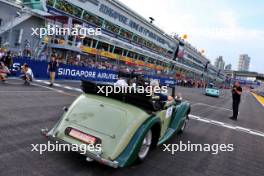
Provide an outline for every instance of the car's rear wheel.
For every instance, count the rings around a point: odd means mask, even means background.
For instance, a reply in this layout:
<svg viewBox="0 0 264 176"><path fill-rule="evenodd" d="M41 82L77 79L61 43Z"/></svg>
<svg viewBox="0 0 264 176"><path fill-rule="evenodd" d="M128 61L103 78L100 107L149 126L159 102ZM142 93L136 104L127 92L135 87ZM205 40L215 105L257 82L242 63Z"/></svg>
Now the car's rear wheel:
<svg viewBox="0 0 264 176"><path fill-rule="evenodd" d="M143 161L146 157L150 151L152 142L152 130L150 129L145 136L142 142L137 156L139 161Z"/></svg>
<svg viewBox="0 0 264 176"><path fill-rule="evenodd" d="M186 127L187 123L187 118L184 119L186 120L184 120L180 129L178 133L181 134L179 133L183 133Z"/></svg>

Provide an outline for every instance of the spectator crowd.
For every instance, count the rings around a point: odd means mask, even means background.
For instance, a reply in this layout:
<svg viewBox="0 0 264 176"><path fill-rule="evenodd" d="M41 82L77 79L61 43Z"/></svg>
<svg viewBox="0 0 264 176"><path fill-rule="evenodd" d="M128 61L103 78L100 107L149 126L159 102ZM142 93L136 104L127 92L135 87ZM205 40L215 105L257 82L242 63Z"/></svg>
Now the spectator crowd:
<svg viewBox="0 0 264 176"><path fill-rule="evenodd" d="M194 88L200 88L207 87L207 85L204 81L200 80L196 80L190 79L186 80L188 79L177 79L177 86L180 86Z"/></svg>
<svg viewBox="0 0 264 176"><path fill-rule="evenodd" d="M58 56L55 52L51 55L55 56L55 60L59 63L67 64L68 65L85 67L99 69L106 69L118 71L123 71L128 73L132 73L132 72L140 74L156 74L162 77L167 77L169 76L160 71L156 72L155 73L152 69L146 70L145 68L138 66L131 66L127 65L124 63L119 64L116 60L108 60L104 58L98 57L99 58L95 57L82 56L78 54L76 55L70 55L66 61L63 56ZM11 73L7 71L6 72L6 68L11 69L12 65L12 57L16 57L10 52L0 52L0 59L1 63L0 68L0 72L2 76L0 78L2 80L4 80L4 75L9 74ZM207 86L205 82L206 81L192 79L182 78L177 78L176 85L179 86L194 88L203 88Z"/></svg>

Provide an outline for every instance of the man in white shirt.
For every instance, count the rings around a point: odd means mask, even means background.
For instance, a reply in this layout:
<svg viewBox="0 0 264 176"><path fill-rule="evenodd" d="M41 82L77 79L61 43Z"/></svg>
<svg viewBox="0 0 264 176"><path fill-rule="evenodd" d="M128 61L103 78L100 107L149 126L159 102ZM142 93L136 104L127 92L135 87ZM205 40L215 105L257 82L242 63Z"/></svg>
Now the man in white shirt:
<svg viewBox="0 0 264 176"><path fill-rule="evenodd" d="M33 81L34 76L32 71L30 67L29 68L28 64L25 63L21 68L22 68L21 72L23 73L22 78L25 82L23 83L26 85L30 85L30 82Z"/></svg>
<svg viewBox="0 0 264 176"><path fill-rule="evenodd" d="M119 77L117 81L114 85L116 86L120 86L125 87L123 86L128 86L128 85L125 79L121 77Z"/></svg>

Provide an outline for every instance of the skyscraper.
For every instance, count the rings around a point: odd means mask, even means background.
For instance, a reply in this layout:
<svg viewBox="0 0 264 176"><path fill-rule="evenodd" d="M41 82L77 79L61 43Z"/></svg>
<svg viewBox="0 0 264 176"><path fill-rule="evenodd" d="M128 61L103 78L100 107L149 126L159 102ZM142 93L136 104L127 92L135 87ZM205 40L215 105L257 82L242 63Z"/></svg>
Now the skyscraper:
<svg viewBox="0 0 264 176"><path fill-rule="evenodd" d="M232 66L233 65L229 64L225 66L225 70L232 70Z"/></svg>
<svg viewBox="0 0 264 176"><path fill-rule="evenodd" d="M223 61L223 56L218 56L220 57L216 58L215 63L215 67L218 69L224 70L225 64L224 59Z"/></svg>
<svg viewBox="0 0 264 176"><path fill-rule="evenodd" d="M249 69L250 62L251 58L246 54L242 54L239 56L238 63L238 71L248 71Z"/></svg>

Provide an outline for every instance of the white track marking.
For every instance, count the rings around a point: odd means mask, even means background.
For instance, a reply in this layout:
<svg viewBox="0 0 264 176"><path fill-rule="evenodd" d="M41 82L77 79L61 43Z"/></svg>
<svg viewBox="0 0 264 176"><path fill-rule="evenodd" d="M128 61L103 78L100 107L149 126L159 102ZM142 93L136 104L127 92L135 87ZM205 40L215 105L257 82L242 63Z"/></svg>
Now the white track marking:
<svg viewBox="0 0 264 176"><path fill-rule="evenodd" d="M203 103L196 103L190 106L192 106L192 107L201 105L199 106L206 106L210 107L224 110L228 111L232 111L232 110L227 108L215 106L210 105Z"/></svg>
<svg viewBox="0 0 264 176"><path fill-rule="evenodd" d="M231 129L236 129L236 127L232 125L228 124L225 123L225 127Z"/></svg>
<svg viewBox="0 0 264 176"><path fill-rule="evenodd" d="M54 86L59 87L64 87L60 84L54 83Z"/></svg>
<svg viewBox="0 0 264 176"><path fill-rule="evenodd" d="M0 92L5 93L25 93L23 92L30 93L35 93L33 92L38 93L43 93L41 92L46 93L55 92L53 91L36 91L32 90L34 91L30 90L32 91L0 91Z"/></svg>
<svg viewBox="0 0 264 176"><path fill-rule="evenodd" d="M213 120L209 121L213 124L219 125L223 125L221 126L225 125L225 123Z"/></svg>
<svg viewBox="0 0 264 176"><path fill-rule="evenodd" d="M73 88L72 90L79 92L83 92L81 89L77 88Z"/></svg>
<svg viewBox="0 0 264 176"><path fill-rule="evenodd" d="M72 87L68 86L63 86L63 88L71 90L72 89L74 89Z"/></svg>
<svg viewBox="0 0 264 176"><path fill-rule="evenodd" d="M42 83L48 85L50 85L50 82L46 80L40 80L34 79L33 84L32 82L31 85L32 85L44 88L55 91L61 93L66 93L62 90L57 89L50 87L41 85L34 83L35 82ZM66 89L71 90L78 92L83 92L82 89L74 87L67 86L62 84L54 83L54 85L53 83L54 87L58 87ZM15 80L19 80L21 79L15 78L9 78ZM70 81L73 82L79 82L77 81ZM21 85L20 83L19 85Z"/></svg>
<svg viewBox="0 0 264 176"><path fill-rule="evenodd" d="M75 91L80 92L84 92L79 88L73 87L60 84L56 83L52 84L56 87L58 87L66 89ZM49 85L50 83L51 82L40 80L35 80L36 82L43 83Z"/></svg>
<svg viewBox="0 0 264 176"><path fill-rule="evenodd" d="M55 92L64 93L64 91L53 88L45 86L40 85L38 84L32 83L30 84L35 86L44 88L55 91Z"/></svg>
<svg viewBox="0 0 264 176"><path fill-rule="evenodd" d="M236 129L240 131L249 132L252 130L246 128L237 126Z"/></svg>
<svg viewBox="0 0 264 176"><path fill-rule="evenodd" d="M189 118L195 120L203 122L214 125L218 126L223 127L234 130L236 131L245 133L257 136L264 137L264 132L258 131L256 130L243 127L230 124L229 124L222 122L214 120L213 120L206 118L193 115L189 115Z"/></svg>
<svg viewBox="0 0 264 176"><path fill-rule="evenodd" d="M1 84L4 85L21 85L21 83L11 83L7 81L7 82Z"/></svg>

